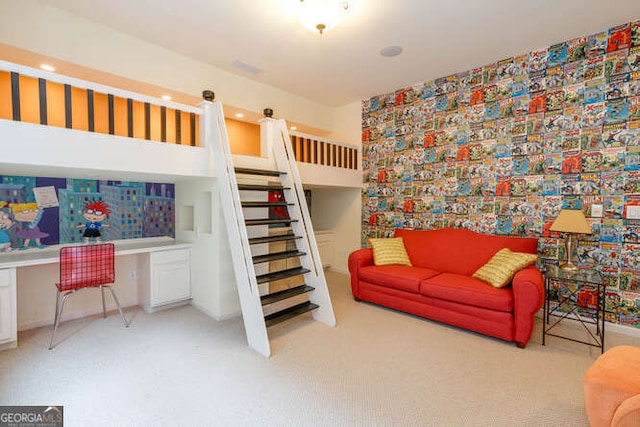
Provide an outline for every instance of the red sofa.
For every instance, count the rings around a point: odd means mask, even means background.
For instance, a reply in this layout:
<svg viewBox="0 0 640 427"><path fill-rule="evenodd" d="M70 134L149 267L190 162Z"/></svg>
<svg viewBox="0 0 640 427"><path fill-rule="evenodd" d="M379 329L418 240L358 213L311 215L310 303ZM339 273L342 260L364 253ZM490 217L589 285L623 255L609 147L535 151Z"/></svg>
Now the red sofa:
<svg viewBox="0 0 640 427"><path fill-rule="evenodd" d="M535 314L542 307L544 299L544 284L541 272L534 266L526 267L515 274L510 285L499 289L472 277L473 273L487 262L499 250L506 247L516 252L537 253L537 239L487 235L464 229L445 228L437 230L415 230L397 229L394 237L402 237L412 266L392 265L374 266L372 249L359 249L350 254L348 263L351 276L352 293L355 299L373 303L516 343L518 347L524 348L529 340L532 332Z"/></svg>

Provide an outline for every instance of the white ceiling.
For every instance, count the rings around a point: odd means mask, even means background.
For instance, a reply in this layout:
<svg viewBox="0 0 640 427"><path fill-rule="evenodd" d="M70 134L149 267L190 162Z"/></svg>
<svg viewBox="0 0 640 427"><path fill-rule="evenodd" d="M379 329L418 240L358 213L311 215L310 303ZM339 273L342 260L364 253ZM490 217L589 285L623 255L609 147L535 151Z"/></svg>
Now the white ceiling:
<svg viewBox="0 0 640 427"><path fill-rule="evenodd" d="M335 29L320 36L303 28L292 13L300 0L44 0L48 4L218 67L287 91L328 106L339 106L400 88L473 68L569 39L605 30L612 26L640 19L640 0L352 0L352 10ZM402 46L403 52L399 57L385 58L378 54L382 48L391 45ZM253 74L233 66L235 60L260 69L261 73Z"/></svg>

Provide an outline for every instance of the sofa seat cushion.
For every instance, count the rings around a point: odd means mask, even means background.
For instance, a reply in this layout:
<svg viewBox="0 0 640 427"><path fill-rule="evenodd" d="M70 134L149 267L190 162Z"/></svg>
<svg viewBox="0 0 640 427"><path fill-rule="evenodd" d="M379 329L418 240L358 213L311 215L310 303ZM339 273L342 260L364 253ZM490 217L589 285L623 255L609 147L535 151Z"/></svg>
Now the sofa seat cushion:
<svg viewBox="0 0 640 427"><path fill-rule="evenodd" d="M424 268L403 266L399 265L387 265L385 266L370 266L364 267L359 270L359 278L367 282L378 285L393 288L418 294L420 289L420 282L425 279L438 275L438 271Z"/></svg>
<svg viewBox="0 0 640 427"><path fill-rule="evenodd" d="M478 279L468 276L451 273L443 273L436 276L423 280L420 285L420 293L426 296L479 307L506 312L512 312L514 307L512 287L496 288Z"/></svg>

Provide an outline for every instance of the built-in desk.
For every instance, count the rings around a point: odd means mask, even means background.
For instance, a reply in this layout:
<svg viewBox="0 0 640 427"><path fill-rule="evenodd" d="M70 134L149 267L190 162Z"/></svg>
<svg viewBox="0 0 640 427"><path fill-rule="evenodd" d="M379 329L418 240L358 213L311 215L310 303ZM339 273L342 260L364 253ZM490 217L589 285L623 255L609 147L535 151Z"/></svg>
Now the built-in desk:
<svg viewBox="0 0 640 427"><path fill-rule="evenodd" d="M116 263L116 284L119 276L128 274L130 279L135 278L138 286L138 304L148 312L167 307L187 303L191 297L190 243L179 242L167 237L132 239L109 242L115 244L115 254L117 258L129 255L138 256L136 268L128 271L119 271ZM59 260L59 251L62 245L56 245L37 250L17 251L0 255L0 350L17 347L18 315L18 306L17 295L21 285L18 273L20 269L57 264ZM54 284L56 277L51 277L47 285L51 295L55 295Z"/></svg>

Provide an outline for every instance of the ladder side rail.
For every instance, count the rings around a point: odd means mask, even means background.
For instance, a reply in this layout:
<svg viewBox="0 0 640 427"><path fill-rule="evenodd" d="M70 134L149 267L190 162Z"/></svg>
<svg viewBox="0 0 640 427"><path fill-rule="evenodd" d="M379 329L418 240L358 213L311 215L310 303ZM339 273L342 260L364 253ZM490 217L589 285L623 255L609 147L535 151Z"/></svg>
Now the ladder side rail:
<svg viewBox="0 0 640 427"><path fill-rule="evenodd" d="M312 271L305 274L305 279L316 289L310 293L310 301L320 306L312 313L315 319L331 326L335 326L335 318L320 257L308 207L297 165L287 128L286 123L283 119L276 120L268 119L273 121L273 131L275 135L273 142L272 151L276 165L279 170L288 172L282 178L283 184L290 189L285 191L286 201L292 201L294 205L288 207L291 217L299 220L291 225L295 233L303 236L301 240L302 251L308 253L300 259L308 259L312 266L305 266Z"/></svg>
<svg viewBox="0 0 640 427"><path fill-rule="evenodd" d="M205 121L203 138L210 150L210 154L213 159L216 171L229 243L231 250L233 265L248 343L250 347L266 357L270 357L270 347L253 263L239 193L224 119L224 115L221 104L217 102L203 101L203 106Z"/></svg>

